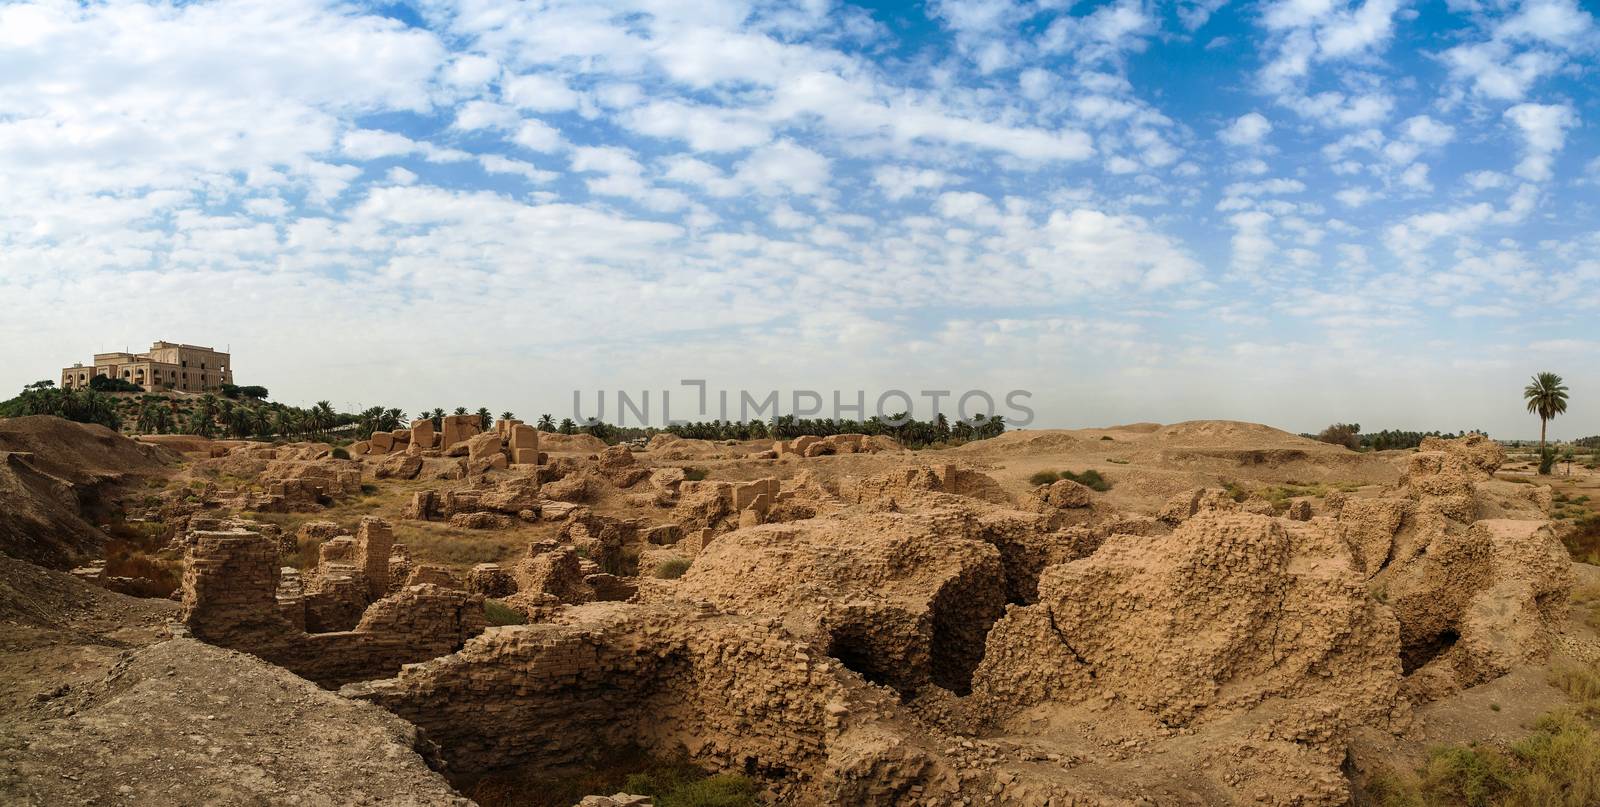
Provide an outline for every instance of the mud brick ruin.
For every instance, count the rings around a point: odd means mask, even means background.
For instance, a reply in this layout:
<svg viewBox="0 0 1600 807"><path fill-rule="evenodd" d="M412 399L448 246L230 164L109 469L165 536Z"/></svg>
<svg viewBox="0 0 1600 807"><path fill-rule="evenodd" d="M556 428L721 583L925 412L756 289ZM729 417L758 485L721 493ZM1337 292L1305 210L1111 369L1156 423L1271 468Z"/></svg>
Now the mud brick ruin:
<svg viewBox="0 0 1600 807"><path fill-rule="evenodd" d="M1505 451L1484 437L1424 441L1419 450L1375 458L1260 429L1243 448L1201 439L1247 426L1215 423L1017 436L987 452L877 452L852 436L736 446L663 438L640 453L576 440L549 442L521 423L479 433L472 417L377 434L350 460L336 460L316 446L229 446L192 464L219 477L315 481L320 499L359 483L410 479L384 505L402 520L286 518L286 530L229 511L287 501L245 483L191 485L143 514L172 531L170 548L184 555L179 621L189 637L259 659L413 724L430 765L461 783L483 776L556 777L612 763L619 748L751 778L771 804L877 805L1163 803L1349 804L1352 759L1372 760L1469 690L1571 655L1574 569L1550 519L1551 490L1497 478ZM1162 463L1189 456L1208 472L1104 469L1117 483L1110 493L1064 479L1023 486L1030 459L1081 443L1083 454ZM1367 474L1367 482L1277 502L1204 482L1266 465L1265 475ZM446 562L435 552L441 539L500 548L491 562ZM104 566L81 568L78 578L115 587ZM416 556L395 535L418 533Z"/></svg>
<svg viewBox="0 0 1600 807"><path fill-rule="evenodd" d="M410 585L389 594L388 561L393 538L388 523L368 517L356 538L336 539L324 545L324 563L301 590L296 575L285 580L280 564L278 541L257 531L249 522L233 522L225 529L198 531L192 535L182 590L182 622L196 638L256 655L325 686L393 675L403 665L453 652L485 628L481 596L428 584Z"/></svg>

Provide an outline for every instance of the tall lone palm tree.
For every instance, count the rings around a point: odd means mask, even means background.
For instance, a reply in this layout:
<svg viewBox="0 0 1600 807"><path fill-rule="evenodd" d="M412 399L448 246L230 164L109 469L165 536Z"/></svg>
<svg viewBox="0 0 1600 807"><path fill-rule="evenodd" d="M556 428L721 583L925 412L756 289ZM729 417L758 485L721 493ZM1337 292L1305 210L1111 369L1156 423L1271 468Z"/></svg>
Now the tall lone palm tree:
<svg viewBox="0 0 1600 807"><path fill-rule="evenodd" d="M1532 382L1523 390L1528 412L1537 414L1541 420L1540 456L1542 461L1545 452L1547 423L1556 416L1566 412L1568 399L1568 389L1559 375L1549 372L1542 372L1533 377Z"/></svg>

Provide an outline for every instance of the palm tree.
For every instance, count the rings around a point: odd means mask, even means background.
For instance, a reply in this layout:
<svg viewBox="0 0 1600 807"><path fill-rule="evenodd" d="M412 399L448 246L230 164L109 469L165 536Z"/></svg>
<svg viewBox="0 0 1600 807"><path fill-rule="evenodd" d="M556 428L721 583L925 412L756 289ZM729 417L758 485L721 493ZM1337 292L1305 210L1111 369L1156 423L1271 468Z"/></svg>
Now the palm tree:
<svg viewBox="0 0 1600 807"><path fill-rule="evenodd" d="M287 406L276 412L274 420L274 429L279 437L286 438L290 435L297 432L300 427L300 419L295 409Z"/></svg>
<svg viewBox="0 0 1600 807"><path fill-rule="evenodd" d="M537 429L543 432L556 432L556 425L552 415L547 413L540 416L537 422Z"/></svg>
<svg viewBox="0 0 1600 807"><path fill-rule="evenodd" d="M516 418L514 413L510 411L505 411L500 414L500 420L506 421L515 420Z"/></svg>
<svg viewBox="0 0 1600 807"><path fill-rule="evenodd" d="M1528 412L1537 414L1541 421L1540 456L1542 461L1546 448L1546 430L1548 421L1558 415L1567 412L1568 390L1560 376L1550 372L1542 372L1533 377L1532 382L1523 390Z"/></svg>
<svg viewBox="0 0 1600 807"><path fill-rule="evenodd" d="M453 415L459 416L468 414L468 410L463 406L459 406L455 408Z"/></svg>
<svg viewBox="0 0 1600 807"><path fill-rule="evenodd" d="M493 418L489 409L485 407L480 407L475 413L479 419L480 429L485 432L488 431L493 422Z"/></svg>
<svg viewBox="0 0 1600 807"><path fill-rule="evenodd" d="M327 430L335 424L335 414L330 402L326 400L321 400L316 403L310 412L312 428L321 436L325 436Z"/></svg>

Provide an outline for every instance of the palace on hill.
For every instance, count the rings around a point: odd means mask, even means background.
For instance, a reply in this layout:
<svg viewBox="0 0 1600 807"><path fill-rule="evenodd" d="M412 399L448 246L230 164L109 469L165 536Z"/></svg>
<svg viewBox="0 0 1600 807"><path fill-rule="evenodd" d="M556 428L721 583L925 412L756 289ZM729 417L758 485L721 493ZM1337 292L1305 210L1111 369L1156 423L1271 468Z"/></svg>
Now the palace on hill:
<svg viewBox="0 0 1600 807"><path fill-rule="evenodd" d="M80 363L62 369L60 387L66 389L86 387L94 376L120 379L142 386L148 390L169 389L198 392L234 383L230 354L207 347L160 341L156 341L146 353L116 352L95 354L90 365Z"/></svg>

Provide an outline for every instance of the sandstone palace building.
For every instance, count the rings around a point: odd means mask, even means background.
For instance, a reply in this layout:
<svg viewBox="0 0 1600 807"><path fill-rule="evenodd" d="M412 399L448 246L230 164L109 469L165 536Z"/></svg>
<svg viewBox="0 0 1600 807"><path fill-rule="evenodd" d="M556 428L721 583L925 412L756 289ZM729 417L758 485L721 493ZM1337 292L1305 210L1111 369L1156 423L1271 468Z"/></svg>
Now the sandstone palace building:
<svg viewBox="0 0 1600 807"><path fill-rule="evenodd" d="M66 389L86 387L94 376L122 379L150 390L169 389L197 392L216 388L225 383L233 383L230 354L206 347L158 341L146 352L138 353L118 352L94 354L92 366L77 364L62 370L60 387Z"/></svg>

